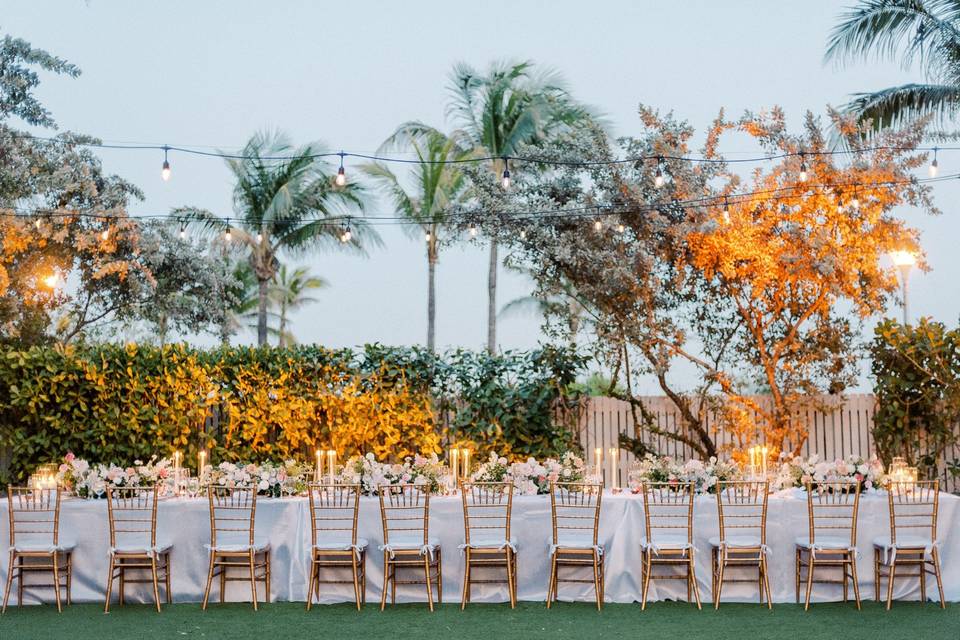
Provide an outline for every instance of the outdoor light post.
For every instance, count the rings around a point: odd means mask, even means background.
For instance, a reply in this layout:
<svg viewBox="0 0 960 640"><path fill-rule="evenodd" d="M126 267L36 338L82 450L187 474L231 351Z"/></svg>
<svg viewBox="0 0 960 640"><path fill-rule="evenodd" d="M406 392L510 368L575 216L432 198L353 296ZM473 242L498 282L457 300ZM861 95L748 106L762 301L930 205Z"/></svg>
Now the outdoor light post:
<svg viewBox="0 0 960 640"><path fill-rule="evenodd" d="M899 269L903 303L903 324L907 325L909 321L908 296L908 282L910 271L916 261L916 255L912 252L908 250L900 250L892 253L891 258L894 264Z"/></svg>

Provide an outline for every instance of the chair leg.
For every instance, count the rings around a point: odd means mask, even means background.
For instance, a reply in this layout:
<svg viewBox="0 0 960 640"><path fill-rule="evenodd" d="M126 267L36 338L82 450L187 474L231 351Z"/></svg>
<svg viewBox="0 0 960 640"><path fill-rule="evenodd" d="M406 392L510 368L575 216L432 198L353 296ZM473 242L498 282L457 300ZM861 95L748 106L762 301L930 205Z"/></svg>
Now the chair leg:
<svg viewBox="0 0 960 640"><path fill-rule="evenodd" d="M763 576L763 586L765 589L768 609L772 610L773 606L771 588L770 586L769 575L766 553L761 552L761 564Z"/></svg>
<svg viewBox="0 0 960 640"><path fill-rule="evenodd" d="M424 553L424 572L426 583L426 587L429 611L433 612L434 608L433 601L433 594L432 583L430 573L430 558L428 553Z"/></svg>
<svg viewBox="0 0 960 640"><path fill-rule="evenodd" d="M125 569L122 561L118 561L117 565L119 569L119 604L124 606L125 602Z"/></svg>
<svg viewBox="0 0 960 640"><path fill-rule="evenodd" d="M172 604L171 574L171 556L169 550L164 556L164 579L166 594L166 604Z"/></svg>
<svg viewBox="0 0 960 640"><path fill-rule="evenodd" d="M312 606L313 596L316 579L317 570L318 570L316 563L316 556L312 554L311 561L311 565L308 588L306 607L306 611L310 611Z"/></svg>
<svg viewBox="0 0 960 640"><path fill-rule="evenodd" d="M887 595L886 610L890 610L892 603L892 593L895 580L896 562L896 557L893 557L890 564L888 575L888 586Z"/></svg>
<svg viewBox="0 0 960 640"><path fill-rule="evenodd" d="M514 609L516 605L516 593L515 574L513 570L514 555L512 550L509 546L505 548L506 560L506 565L508 584L508 594L510 601L511 609Z"/></svg>
<svg viewBox="0 0 960 640"><path fill-rule="evenodd" d="M856 552L849 552L850 564L851 580L852 582L857 609L861 611L861 601L859 589L857 570L857 561Z"/></svg>
<svg viewBox="0 0 960 640"><path fill-rule="evenodd" d="M645 610L647 599L650 579L651 577L651 563L652 549L647 549L642 552L642 588L641 611ZM688 579L687 587L688 589L688 600L689 598L689 577Z"/></svg>
<svg viewBox="0 0 960 640"><path fill-rule="evenodd" d="M937 584L940 601L940 605L941 609L945 609L945 603L940 566L938 549L934 546L931 551L931 555L934 572Z"/></svg>
<svg viewBox="0 0 960 640"><path fill-rule="evenodd" d="M384 551L384 565L383 584L381 596L380 610L383 611L385 608L390 572L390 560L388 552Z"/></svg>
<svg viewBox="0 0 960 640"><path fill-rule="evenodd" d="M879 603L881 598L880 593L880 582L881 578L880 573L879 550L875 548L874 551L874 581L875 601Z"/></svg>
<svg viewBox="0 0 960 640"><path fill-rule="evenodd" d="M7 607L15 569L15 563L16 555L15 551L11 549L9 555L8 571L3 600L2 609L0 609L0 613L5 613Z"/></svg>
<svg viewBox="0 0 960 640"><path fill-rule="evenodd" d="M68 552L65 554L66 570L66 601L68 606L72 604L72 552Z"/></svg>
<svg viewBox="0 0 960 640"><path fill-rule="evenodd" d="M254 610L258 611L257 593L256 586L255 563L255 555L253 551L250 551L248 557L248 564L250 575L251 596Z"/></svg>
<svg viewBox="0 0 960 640"><path fill-rule="evenodd" d="M221 569L219 581L219 599L220 603L225 603L226 587L226 580L227 566L221 566Z"/></svg>
<svg viewBox="0 0 960 640"><path fill-rule="evenodd" d="M212 585L213 576L215 567L214 560L214 553L211 549L210 553L208 573L207 581L204 593L204 596L202 604L202 610L206 610Z"/></svg>
<svg viewBox="0 0 960 640"><path fill-rule="evenodd" d="M461 599L461 611L463 611L468 600L470 592L470 579L471 557L470 548L466 548L464 554L465 558L464 573L463 587Z"/></svg>
<svg viewBox="0 0 960 640"><path fill-rule="evenodd" d="M724 553L721 552L718 556L718 563L719 565L717 577L717 583L715 591L715 598L714 605L716 611L719 607L722 592L725 560Z"/></svg>
<svg viewBox="0 0 960 640"><path fill-rule="evenodd" d="M809 611L810 599L812 590L813 580L815 569L815 560L812 550L808 559L807 570L806 592L805 599L805 605L804 610Z"/></svg>
<svg viewBox="0 0 960 640"><path fill-rule="evenodd" d="M159 592L159 582L156 552L151 555L151 563L152 583L155 600L155 605L158 613L161 613L161 606Z"/></svg>
<svg viewBox="0 0 960 640"><path fill-rule="evenodd" d="M356 551L351 550L351 562L352 576L355 595L355 601L358 612L361 610L361 600L359 580L359 576Z"/></svg>
<svg viewBox="0 0 960 640"><path fill-rule="evenodd" d="M595 549L593 552L593 559L594 579L597 610L601 612L603 603L602 598L602 591L600 583L600 575L599 562L601 561L601 557Z"/></svg>
<svg viewBox="0 0 960 640"><path fill-rule="evenodd" d="M105 598L104 613L109 613L110 604L112 592L112 587L114 579L114 556L111 552L109 560L108 577L105 593Z"/></svg>
<svg viewBox="0 0 960 640"><path fill-rule="evenodd" d="M265 553L265 603L271 603L271 551L267 550Z"/></svg>
<svg viewBox="0 0 960 640"><path fill-rule="evenodd" d="M691 549L688 568L688 575L693 588L693 592L698 609L698 610L702 610L701 600L695 570L695 560Z"/></svg>
<svg viewBox="0 0 960 640"><path fill-rule="evenodd" d="M920 570L919 577L920 587L921 603L925 605L927 601L926 584L926 562L925 557L921 559L919 566Z"/></svg>
<svg viewBox="0 0 960 640"><path fill-rule="evenodd" d="M58 612L62 612L60 592L59 565L58 555L55 551L52 555L53 572L55 597Z"/></svg>
<svg viewBox="0 0 960 640"><path fill-rule="evenodd" d="M798 605L800 601L800 584L801 562L801 548L797 546L795 553L795 601Z"/></svg>
<svg viewBox="0 0 960 640"><path fill-rule="evenodd" d="M546 604L547 609L550 609L552 601L555 596L555 585L556 583L555 578L557 569L556 560L556 554L552 554L550 560L550 573L548 581L548 590Z"/></svg>
<svg viewBox="0 0 960 640"><path fill-rule="evenodd" d="M436 602L441 605L443 601L442 565L442 549L438 547L436 550L437 583Z"/></svg>

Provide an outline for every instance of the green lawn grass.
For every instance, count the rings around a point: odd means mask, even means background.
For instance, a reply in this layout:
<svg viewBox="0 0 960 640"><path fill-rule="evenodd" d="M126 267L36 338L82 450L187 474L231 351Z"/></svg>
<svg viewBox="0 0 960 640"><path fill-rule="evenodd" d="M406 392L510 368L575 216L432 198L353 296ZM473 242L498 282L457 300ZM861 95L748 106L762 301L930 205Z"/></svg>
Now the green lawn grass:
<svg viewBox="0 0 960 640"><path fill-rule="evenodd" d="M960 640L960 605L949 606L945 611L930 603L900 602L889 613L873 602L865 602L862 612L846 604L818 604L808 612L796 605L776 605L772 612L753 604L723 604L719 611L705 608L702 612L684 603L653 603L643 613L638 605L610 604L599 614L590 603L560 603L548 612L542 603L522 603L513 611L506 605L471 605L462 613L457 605L442 605L431 615L423 604L397 605L382 613L372 604L360 613L349 605L317 606L308 614L299 603L266 604L256 613L245 604L212 605L206 613L193 603L169 606L160 614L143 605L116 606L107 616L97 604L72 605L60 615L50 606L13 608L0 618L0 640L63 639L67 640L157 638L183 638L281 640L293 639L472 640L617 638L679 640L700 638L742 640L778 638L808 640Z"/></svg>

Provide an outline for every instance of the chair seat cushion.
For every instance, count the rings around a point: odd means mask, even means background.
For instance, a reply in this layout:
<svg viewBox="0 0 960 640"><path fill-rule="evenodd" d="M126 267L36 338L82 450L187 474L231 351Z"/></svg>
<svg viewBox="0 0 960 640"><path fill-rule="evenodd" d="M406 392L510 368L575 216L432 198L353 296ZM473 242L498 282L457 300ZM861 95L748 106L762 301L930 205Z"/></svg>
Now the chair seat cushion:
<svg viewBox="0 0 960 640"><path fill-rule="evenodd" d="M158 555L166 553L172 549L172 544L165 541L157 541L156 545L152 547L144 544L139 544L132 542L123 543L109 549L110 554L136 554L145 555L158 554Z"/></svg>
<svg viewBox="0 0 960 640"><path fill-rule="evenodd" d="M912 535L900 535L897 538L895 547L901 550L908 549L928 549L937 544L928 537ZM874 546L883 549L888 549L894 546L889 536L882 536L874 539L873 542Z"/></svg>
<svg viewBox="0 0 960 640"><path fill-rule="evenodd" d="M594 545L594 540L592 534L565 534L561 532L555 544L551 545L551 547L558 550L571 549L575 550L592 549L597 548L602 550L602 544Z"/></svg>
<svg viewBox="0 0 960 640"><path fill-rule="evenodd" d="M384 548L388 548L394 551L407 550L420 550L425 547L435 549L440 547L440 542L438 538L430 537L424 546L423 536L390 536L389 542L384 545Z"/></svg>
<svg viewBox="0 0 960 640"><path fill-rule="evenodd" d="M656 550L660 549L665 550L684 550L692 547L688 540L688 536L678 533L666 533L656 535L652 540L652 542L648 542L646 538L641 538L640 543L640 547L644 549L650 548Z"/></svg>
<svg viewBox="0 0 960 640"><path fill-rule="evenodd" d="M517 540L513 537L508 541L501 537L494 537L472 536L469 543L464 543L460 548L483 549L487 550L494 549L500 550L509 547L515 551L517 550Z"/></svg>
<svg viewBox="0 0 960 640"><path fill-rule="evenodd" d="M72 551L76 545L74 541L61 539L57 544L53 544L51 540L28 540L17 541L14 547L14 551L21 553L44 553L67 552Z"/></svg>
<svg viewBox="0 0 960 640"><path fill-rule="evenodd" d="M317 539L316 544L312 545L314 549L324 551L340 551L363 550L367 548L369 544L368 540L364 538L357 538L356 545L353 545L350 540L324 539Z"/></svg>
<svg viewBox="0 0 960 640"><path fill-rule="evenodd" d="M805 549L809 549L813 546L819 549L830 550L847 550L851 548L850 539L839 536L816 536L812 546L810 542L809 536L802 536L795 539L796 546Z"/></svg>
<svg viewBox="0 0 960 640"><path fill-rule="evenodd" d="M261 540L255 540L253 545L250 545L249 542L225 543L219 543L214 546L208 544L204 545L207 550L216 552L231 553L243 553L251 551L258 552L268 551L270 547L269 541Z"/></svg>
<svg viewBox="0 0 960 640"><path fill-rule="evenodd" d="M741 534L728 536L723 542L727 548L760 548L762 543L759 535ZM719 548L721 544L720 536L712 536L708 541L711 546Z"/></svg>

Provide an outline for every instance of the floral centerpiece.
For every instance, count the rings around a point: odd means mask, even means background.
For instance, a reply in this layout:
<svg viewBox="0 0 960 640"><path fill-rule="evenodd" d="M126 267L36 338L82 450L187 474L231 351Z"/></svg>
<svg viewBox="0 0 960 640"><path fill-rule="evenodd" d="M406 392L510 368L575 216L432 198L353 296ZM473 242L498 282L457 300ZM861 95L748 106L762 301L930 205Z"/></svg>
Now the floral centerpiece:
<svg viewBox="0 0 960 640"><path fill-rule="evenodd" d="M831 461L821 460L817 454L807 458L796 456L791 457L784 454L773 486L782 489L794 487L804 488L809 482L815 489L820 483L843 481L859 481L861 490L879 487L882 481L884 469L881 461L876 458L867 460L860 456L853 455Z"/></svg>
<svg viewBox="0 0 960 640"><path fill-rule="evenodd" d="M628 475L628 482L632 491L639 492L642 483L667 483L682 484L693 483L697 493L715 493L717 481L734 480L741 476L740 468L735 462L719 460L713 456L706 462L694 458L683 463L670 456L656 456L648 454L634 463Z"/></svg>
<svg viewBox="0 0 960 640"><path fill-rule="evenodd" d="M378 485L411 484L426 486L429 493L440 493L444 468L435 453L428 457L420 455L405 458L402 463L389 464L377 462L373 454L369 453L364 456L354 456L347 461L336 478L339 483L360 485L363 495L376 495Z"/></svg>
<svg viewBox="0 0 960 640"><path fill-rule="evenodd" d="M495 453L491 453L490 458L476 469L469 479L474 482L487 482L491 483L512 482L513 478L511 474L511 465L505 457L499 456Z"/></svg>
<svg viewBox="0 0 960 640"><path fill-rule="evenodd" d="M208 479L211 484L226 487L252 485L256 487L258 495L274 497L282 497L285 492L289 494L300 493L305 489L308 468L291 459L280 463L273 462L253 463L242 463L222 462L209 472Z"/></svg>
<svg viewBox="0 0 960 640"><path fill-rule="evenodd" d="M512 481L517 492L523 495L549 494L551 482L566 482L573 483L584 482L586 478L585 466L582 459L572 452L567 452L559 459L549 458L541 462L531 457L523 462L517 462L508 466L505 458L494 455L473 474L472 480L492 482Z"/></svg>
<svg viewBox="0 0 960 640"><path fill-rule="evenodd" d="M172 476L172 461L168 458L158 458L154 455L147 463L137 459L132 466L122 467L115 464L98 464L92 465L84 459L78 458L69 451L58 469L57 482L62 486L72 489L80 498L105 498L107 487L134 487L158 485L162 495L171 490Z"/></svg>

